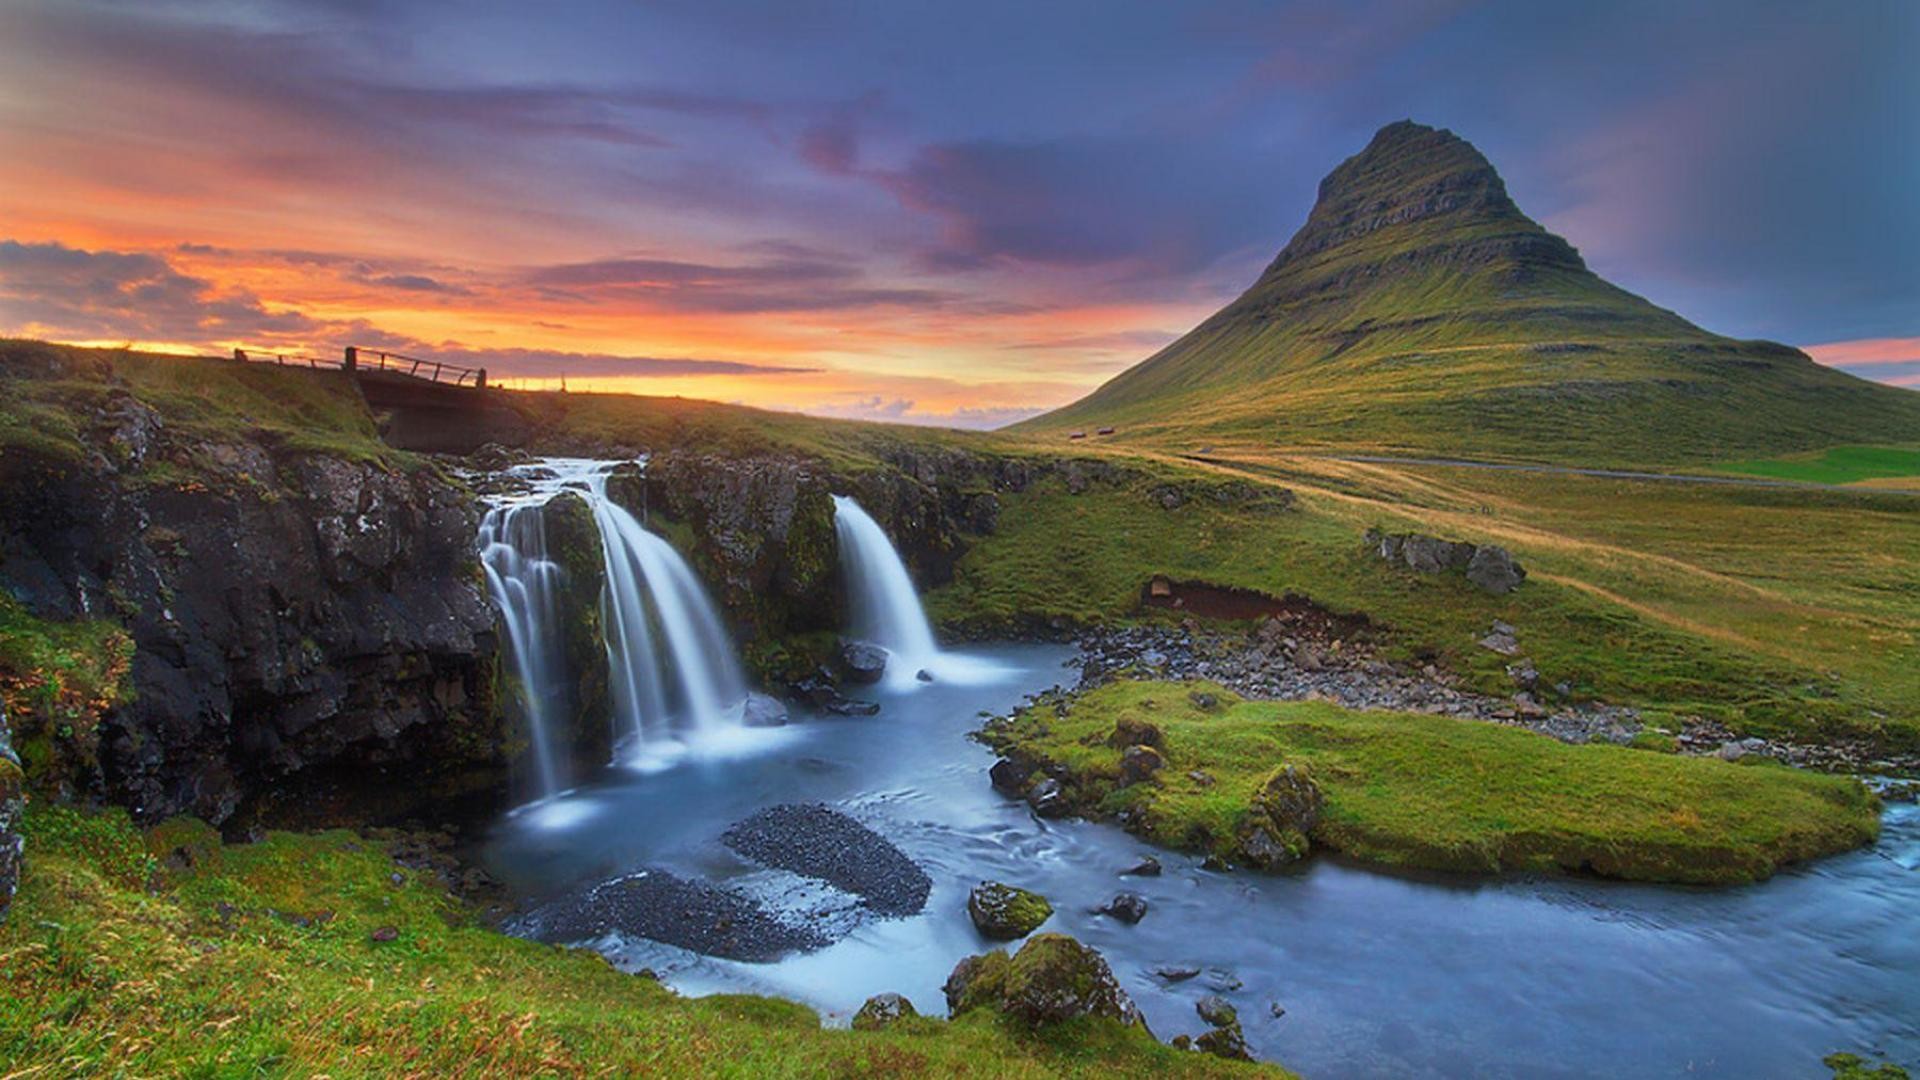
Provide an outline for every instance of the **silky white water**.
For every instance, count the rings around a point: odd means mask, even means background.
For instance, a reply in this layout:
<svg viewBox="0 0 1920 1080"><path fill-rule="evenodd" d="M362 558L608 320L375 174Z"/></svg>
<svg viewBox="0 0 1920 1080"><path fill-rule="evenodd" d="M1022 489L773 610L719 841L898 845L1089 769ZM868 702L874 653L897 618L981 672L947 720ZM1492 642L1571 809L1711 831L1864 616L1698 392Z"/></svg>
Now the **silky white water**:
<svg viewBox="0 0 1920 1080"><path fill-rule="evenodd" d="M562 568L548 558L544 522L538 505L518 503L490 508L480 527L480 556L488 584L506 633L511 662L518 681L528 727L536 800L550 797L562 787L559 763L552 737L551 705L565 696L560 677L563 667L558 636L549 631L558 624L556 591L564 574Z"/></svg>
<svg viewBox="0 0 1920 1080"><path fill-rule="evenodd" d="M884 529L850 496L835 495L835 524L841 564L847 582L852 620L849 636L883 648L889 655L883 682L893 690L917 686L921 671L939 680L973 683L996 681L1007 674L1001 666L981 659L940 649L905 565Z"/></svg>
<svg viewBox="0 0 1920 1080"><path fill-rule="evenodd" d="M564 570L547 555L543 510L552 498L569 490L587 502L600 538L605 580L599 598L613 700L616 752L620 763L650 768L676 760L690 751L727 751L740 741L747 688L730 639L712 603L688 564L666 541L651 532L606 493L609 475L622 462L570 459L549 459L510 470L529 485L492 508L481 523L480 543L490 589L505 628L527 718L540 799L552 797L562 786L560 717L554 713L569 706L557 598L566 586Z"/></svg>

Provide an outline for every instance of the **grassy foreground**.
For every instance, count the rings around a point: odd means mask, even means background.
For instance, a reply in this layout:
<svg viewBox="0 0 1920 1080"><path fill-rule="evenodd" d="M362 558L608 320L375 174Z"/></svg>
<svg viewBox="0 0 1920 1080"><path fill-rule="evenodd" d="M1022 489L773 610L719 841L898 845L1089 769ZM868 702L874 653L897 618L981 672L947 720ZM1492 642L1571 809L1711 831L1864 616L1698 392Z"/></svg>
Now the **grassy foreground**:
<svg viewBox="0 0 1920 1080"><path fill-rule="evenodd" d="M1747 766L1604 745L1570 746L1528 731L1445 717L1351 710L1316 702L1246 702L1213 685L1121 681L1082 694L1063 711L1032 707L986 736L1001 751L1066 766L1077 803L1107 817L1128 814L1143 836L1170 847L1227 854L1262 782L1280 765L1305 766L1324 796L1326 809L1310 837L1314 843L1380 865L1449 871L1570 870L1636 880L1688 883L1740 883L1764 878L1786 863L1855 848L1878 836L1877 801L1857 780L1767 765ZM1148 722L1163 732L1166 767L1150 782L1119 787L1120 751L1108 745L1107 737L1123 719ZM1210 693L1218 704L1206 709L1192 695Z"/></svg>
<svg viewBox="0 0 1920 1080"><path fill-rule="evenodd" d="M824 1029L810 1008L749 995L683 999L649 979L618 973L596 954L507 938L483 927L430 876L400 869L375 845L350 833L273 834L258 844L223 847L211 829L180 819L142 835L119 811L94 815L39 805L28 812L28 872L0 936L0 1056L8 1075L329 1076L827 1076L968 1075L981 1077L1286 1075L1279 1070L1177 1051L1112 1021L1083 1021L1019 1035L991 1014L975 1013L953 1022L919 1018L878 1033Z"/></svg>

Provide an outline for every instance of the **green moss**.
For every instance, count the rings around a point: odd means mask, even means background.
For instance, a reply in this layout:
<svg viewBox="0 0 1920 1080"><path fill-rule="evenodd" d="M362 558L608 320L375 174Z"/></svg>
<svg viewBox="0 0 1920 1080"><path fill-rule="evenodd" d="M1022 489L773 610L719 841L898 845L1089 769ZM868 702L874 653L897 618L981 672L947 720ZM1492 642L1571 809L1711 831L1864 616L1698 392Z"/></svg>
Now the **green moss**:
<svg viewBox="0 0 1920 1080"><path fill-rule="evenodd" d="M788 1001L735 995L684 1000L654 981L618 973L596 954L501 937L427 876L397 866L376 844L350 833L270 834L260 842L212 850L205 827L175 821L144 837L120 815L34 808L28 873L0 939L0 1056L11 1071L54 1074L386 1077L400 1071L429 1075L703 1075L768 1076L973 1075L1044 1077L1283 1075L1273 1068L1230 1067L1173 1050L1109 1021L1081 1023L1041 1035L1016 1033L984 1015L950 1023L924 1018L876 1032L825 1031L812 1011ZM151 863L184 845L200 854L155 878ZM394 940L376 941L373 931L391 927Z"/></svg>
<svg viewBox="0 0 1920 1080"><path fill-rule="evenodd" d="M1644 753L1606 745L1571 746L1520 729L1429 715L1353 711L1322 703L1243 702L1221 688L1199 684L1227 707L1203 711L1190 700L1188 684L1122 682L1095 689L1062 708L1040 705L989 727L983 737L1004 753L1066 766L1078 805L1106 815L1129 809L1133 828L1165 846L1231 855L1277 762L1308 767L1326 801L1311 841L1358 858L1388 865L1459 871L1570 870L1638 880L1734 884L1764 878L1785 864L1871 843L1878 830L1878 802L1857 780L1781 768L1751 770L1717 760ZM1152 782L1117 788L1118 754L1103 738L1127 714L1149 714L1165 734L1168 767Z"/></svg>
<svg viewBox="0 0 1920 1080"><path fill-rule="evenodd" d="M1909 1072L1900 1066L1890 1063L1872 1064L1858 1055L1850 1053L1833 1053L1821 1060L1833 1072L1832 1080L1909 1080Z"/></svg>
<svg viewBox="0 0 1920 1080"><path fill-rule="evenodd" d="M130 674L134 643L118 624L108 619L87 619L62 622L36 618L0 589L0 697L15 730L16 748L30 777L51 781L90 766L97 756L98 726L106 711L133 698Z"/></svg>
<svg viewBox="0 0 1920 1080"><path fill-rule="evenodd" d="M1635 734L1629 744L1632 748L1662 753L1676 753L1679 747L1677 739L1668 732L1644 729Z"/></svg>
<svg viewBox="0 0 1920 1080"><path fill-rule="evenodd" d="M970 914L975 924L986 936L1003 940L1010 940L1028 935L1052 916L1053 909L1049 901L1039 893L998 882L984 882L970 893L968 905Z"/></svg>

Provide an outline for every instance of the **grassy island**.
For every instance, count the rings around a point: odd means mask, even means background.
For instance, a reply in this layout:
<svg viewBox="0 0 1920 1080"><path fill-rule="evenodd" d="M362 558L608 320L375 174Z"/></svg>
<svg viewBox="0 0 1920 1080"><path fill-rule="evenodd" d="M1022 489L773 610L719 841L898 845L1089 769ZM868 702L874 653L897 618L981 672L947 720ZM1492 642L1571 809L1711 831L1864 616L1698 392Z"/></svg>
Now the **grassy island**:
<svg viewBox="0 0 1920 1080"><path fill-rule="evenodd" d="M1855 848L1878 835L1877 801L1857 780L1769 765L1746 765L1605 745L1573 746L1521 729L1430 715L1353 711L1320 702L1248 702L1212 685L1121 681L1061 703L1037 705L989 727L983 737L1003 753L1031 763L1064 767L1067 802L1089 816L1115 819L1163 846L1232 857L1261 786L1286 765L1310 775L1325 803L1308 835L1313 845L1377 864L1442 871L1565 870L1655 882L1726 884L1763 879L1787 863ZM1124 785L1117 729L1152 731L1164 763L1150 778Z"/></svg>

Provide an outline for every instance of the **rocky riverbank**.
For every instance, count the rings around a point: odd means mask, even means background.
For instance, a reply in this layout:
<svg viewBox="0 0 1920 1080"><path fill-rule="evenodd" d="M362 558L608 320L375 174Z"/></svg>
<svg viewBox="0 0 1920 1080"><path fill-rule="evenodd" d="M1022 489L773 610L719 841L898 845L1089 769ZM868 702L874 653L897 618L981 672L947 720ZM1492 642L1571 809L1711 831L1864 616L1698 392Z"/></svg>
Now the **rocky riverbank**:
<svg viewBox="0 0 1920 1080"><path fill-rule="evenodd" d="M1512 658L1506 669L1515 689L1507 698L1473 691L1457 676L1432 664L1416 665L1384 659L1363 624L1300 603L1260 623L1251 633L1213 628L1191 619L1176 627L1160 625L1092 629L1079 634L1078 690L1088 690L1124 676L1180 681L1207 679L1251 700L1331 702L1349 708L1436 714L1523 728L1570 743L1648 744L1688 754L1735 760L1752 755L1824 771L1884 775L1920 775L1920 754L1887 754L1859 740L1808 743L1743 736L1714 721L1689 716L1669 725L1679 729L1669 735L1655 730L1638 708L1574 699L1567 684L1549 685L1524 654L1524 644L1509 626L1494 624L1480 645Z"/></svg>

